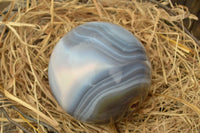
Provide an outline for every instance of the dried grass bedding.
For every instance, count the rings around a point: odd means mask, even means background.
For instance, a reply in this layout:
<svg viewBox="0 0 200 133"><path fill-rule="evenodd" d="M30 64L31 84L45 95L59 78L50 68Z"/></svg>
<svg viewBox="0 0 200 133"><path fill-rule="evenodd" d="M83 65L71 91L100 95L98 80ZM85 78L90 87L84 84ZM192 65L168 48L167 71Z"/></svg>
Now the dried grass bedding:
<svg viewBox="0 0 200 133"><path fill-rule="evenodd" d="M72 132L87 133L112 133L159 132L199 132L200 128L200 124L199 120L200 114L200 66L199 47L195 41L181 28L176 25L178 23L182 25L185 18L196 19L184 6L171 6L172 10L176 15L170 15L169 12L160 7L156 4L146 1L124 0L98 0L34 0L28 1L17 1L11 5L6 14L2 14L2 21L0 21L0 77L1 99L1 115L0 119L1 125L1 132L11 133L18 132L22 132L24 129L30 132L37 132L41 133L53 132L68 133ZM91 125L79 122L74 119L64 112L59 106L52 95L49 87L47 71L48 71L48 64L51 53L54 47L61 37L75 27L79 25L91 21L105 21L120 25L134 34L142 43L146 49L152 65L152 85L148 97L138 110L130 112L130 115L124 117L121 121L107 125ZM18 10L14 13L10 12L17 7ZM170 2L164 2L160 4L166 4L170 5Z"/></svg>

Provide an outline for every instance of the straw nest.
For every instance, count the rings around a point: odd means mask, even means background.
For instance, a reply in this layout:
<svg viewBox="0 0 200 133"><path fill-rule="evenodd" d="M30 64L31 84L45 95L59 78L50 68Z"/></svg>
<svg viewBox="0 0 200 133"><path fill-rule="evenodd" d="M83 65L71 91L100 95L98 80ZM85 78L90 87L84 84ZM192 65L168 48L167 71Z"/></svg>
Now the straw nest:
<svg viewBox="0 0 200 133"><path fill-rule="evenodd" d="M0 21L1 28L0 37L0 77L1 99L1 132L18 132L27 130L30 132L53 132L68 133L72 132L89 133L113 133L117 132L122 133L145 132L199 132L200 128L200 67L199 47L191 37L184 32L182 28L177 27L176 23L182 24L184 18L195 19L195 16L191 15L185 7L181 6L173 6L168 2L161 3L171 5L171 10L177 15L169 15L169 13L159 6L147 1L123 0L65 0L27 0L30 4L24 3L22 8L18 7L18 11L11 13L15 6L11 6L6 14L3 15L3 21ZM118 122L107 125L91 125L79 122L75 120L63 111L56 102L50 91L47 72L49 59L54 47L61 37L75 27L89 21L105 21L118 24L130 31L140 40L145 47L149 56L152 66L152 85L148 97L138 111L129 113L131 114Z"/></svg>

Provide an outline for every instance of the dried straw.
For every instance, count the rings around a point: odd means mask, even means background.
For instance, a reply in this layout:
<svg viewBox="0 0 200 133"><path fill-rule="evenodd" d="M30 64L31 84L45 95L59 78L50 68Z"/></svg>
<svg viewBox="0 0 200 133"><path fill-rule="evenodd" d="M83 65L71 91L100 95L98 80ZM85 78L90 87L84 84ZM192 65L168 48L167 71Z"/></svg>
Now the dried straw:
<svg viewBox="0 0 200 133"><path fill-rule="evenodd" d="M46 133L49 131L68 133L74 132L89 133L113 133L117 132L121 133L144 132L199 132L200 128L200 65L199 48L195 41L187 34L185 33L183 28L179 28L176 24L183 25L183 19L187 18L194 19L195 17L188 12L185 7L181 6L173 7L172 10L175 14L171 15L166 11L155 4L149 2L130 0L87 0L27 0L24 6L15 13L11 13L15 6L11 6L7 14L2 14L4 18L0 23L2 30L0 33L0 74L1 106L0 108L2 112L0 120L1 124L1 132L22 132L21 126L30 132ZM142 106L137 112L132 112L122 120L113 124L105 125L91 125L79 122L64 112L56 102L50 91L47 74L49 58L54 47L61 37L75 27L89 21L105 21L114 23L122 26L132 32L142 42L146 49L152 65L152 86L147 99ZM21 125L19 126L15 125L13 127L11 119ZM161 4L169 4L171 3L165 2ZM5 115L4 111L9 115Z"/></svg>

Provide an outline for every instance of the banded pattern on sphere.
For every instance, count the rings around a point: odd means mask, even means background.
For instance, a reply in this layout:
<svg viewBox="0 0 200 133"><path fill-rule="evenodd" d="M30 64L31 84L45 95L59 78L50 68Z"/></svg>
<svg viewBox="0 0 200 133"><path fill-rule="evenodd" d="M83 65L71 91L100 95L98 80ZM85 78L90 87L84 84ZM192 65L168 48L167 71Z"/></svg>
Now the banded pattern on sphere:
<svg viewBox="0 0 200 133"><path fill-rule="evenodd" d="M139 97L142 99L146 96L151 84L151 66L143 46L129 31L117 25L105 22L89 22L77 27L72 30L61 39L55 47L52 53L49 64L49 69L48 71L50 87L57 101L65 111L79 120L90 123L108 123L111 118L115 120L126 110L127 110L132 102Z"/></svg>

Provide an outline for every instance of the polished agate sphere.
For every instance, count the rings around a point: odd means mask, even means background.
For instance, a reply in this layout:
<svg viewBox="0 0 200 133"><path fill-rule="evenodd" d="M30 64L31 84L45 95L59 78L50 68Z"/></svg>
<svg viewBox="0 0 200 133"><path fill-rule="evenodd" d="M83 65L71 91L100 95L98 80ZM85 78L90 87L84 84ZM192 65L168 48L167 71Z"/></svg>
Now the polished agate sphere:
<svg viewBox="0 0 200 133"><path fill-rule="evenodd" d="M132 104L139 100L143 100L147 94L151 84L151 66L144 48L135 36L125 29L117 25L105 22L89 22L75 28L68 33L63 37L61 39L55 47L52 53L49 64L48 75L51 90L57 101L66 112L75 118L83 122L92 123L106 123L111 120L117 120L121 115L132 107Z"/></svg>

